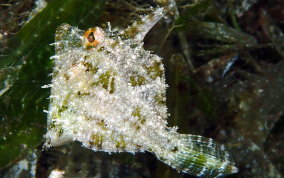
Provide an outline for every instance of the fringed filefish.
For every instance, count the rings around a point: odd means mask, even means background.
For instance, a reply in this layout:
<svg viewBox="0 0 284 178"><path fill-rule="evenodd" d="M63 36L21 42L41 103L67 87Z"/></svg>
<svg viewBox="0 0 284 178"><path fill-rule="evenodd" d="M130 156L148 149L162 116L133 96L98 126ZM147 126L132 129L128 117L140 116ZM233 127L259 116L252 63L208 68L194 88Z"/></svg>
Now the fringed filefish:
<svg viewBox="0 0 284 178"><path fill-rule="evenodd" d="M164 8L157 8L152 14L142 17L140 22L136 22L128 28L117 33L96 27L84 31L66 24L61 25L56 31L55 42L56 53L53 57L55 64L51 86L50 106L48 113L48 127L46 135L46 146L57 146L72 141L80 141L82 145L95 151L118 152L138 152L149 151L156 155L160 160L179 171L197 176L206 176L215 177L227 175L237 172L236 166L229 158L228 154L223 145L216 143L212 139L194 135L178 133L176 127L167 127L166 87L164 68L161 57L143 49L143 39L150 29L164 16L165 12Z"/></svg>

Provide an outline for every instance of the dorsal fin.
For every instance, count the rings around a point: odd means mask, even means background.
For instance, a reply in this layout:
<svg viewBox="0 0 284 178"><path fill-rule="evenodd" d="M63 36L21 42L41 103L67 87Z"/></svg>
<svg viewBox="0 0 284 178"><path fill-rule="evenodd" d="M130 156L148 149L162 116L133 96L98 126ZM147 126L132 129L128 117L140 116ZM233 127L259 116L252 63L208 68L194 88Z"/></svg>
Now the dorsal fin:
<svg viewBox="0 0 284 178"><path fill-rule="evenodd" d="M142 16L141 19L135 22L130 26L123 31L122 31L121 35L132 39L137 42L142 42L144 38L149 31L165 14L168 10L167 10L164 8L156 8L152 13L145 16Z"/></svg>

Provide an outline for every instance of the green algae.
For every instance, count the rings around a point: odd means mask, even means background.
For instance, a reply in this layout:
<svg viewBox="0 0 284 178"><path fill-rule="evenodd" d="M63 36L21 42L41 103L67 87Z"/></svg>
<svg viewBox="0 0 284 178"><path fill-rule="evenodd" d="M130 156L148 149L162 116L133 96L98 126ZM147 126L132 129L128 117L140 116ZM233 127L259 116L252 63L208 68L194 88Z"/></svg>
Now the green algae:
<svg viewBox="0 0 284 178"><path fill-rule="evenodd" d="M166 104L165 99L165 94L163 93L159 93L154 96L155 102L159 105L165 105Z"/></svg>
<svg viewBox="0 0 284 178"><path fill-rule="evenodd" d="M99 148L103 147L102 146L102 144L104 140L105 135L104 137L104 135L96 134L92 134L91 139L92 137L92 142L91 140L90 145L94 145L98 147Z"/></svg>
<svg viewBox="0 0 284 178"><path fill-rule="evenodd" d="M161 68L161 62L159 62L155 61L151 66L144 66L145 70L146 68L147 73L150 77L150 78L154 80L158 77L162 77L163 73L163 70Z"/></svg>
<svg viewBox="0 0 284 178"><path fill-rule="evenodd" d="M93 65L92 63L88 62L84 62L83 65L87 67L87 70L86 71L91 73L92 74L98 73L97 72L99 68L98 67Z"/></svg>
<svg viewBox="0 0 284 178"><path fill-rule="evenodd" d="M145 115L144 117L141 113L141 109L140 107L136 107L132 113L130 114L134 117L136 117L139 119L134 124L136 128L136 130L138 130L142 127L140 126L143 125L146 121Z"/></svg>
<svg viewBox="0 0 284 178"><path fill-rule="evenodd" d="M142 76L137 74L133 74L135 75L132 75L129 77L131 85L134 86L140 86L146 84L146 79Z"/></svg>
<svg viewBox="0 0 284 178"><path fill-rule="evenodd" d="M111 73L113 72L109 70L99 76L99 80L97 82L93 82L92 85L99 86L99 85L110 92L111 93L113 93L115 90L115 78L113 73Z"/></svg>
<svg viewBox="0 0 284 178"><path fill-rule="evenodd" d="M127 145L124 139L123 138L122 136L119 141L118 139L116 142L116 148L121 149L125 149L126 145Z"/></svg>

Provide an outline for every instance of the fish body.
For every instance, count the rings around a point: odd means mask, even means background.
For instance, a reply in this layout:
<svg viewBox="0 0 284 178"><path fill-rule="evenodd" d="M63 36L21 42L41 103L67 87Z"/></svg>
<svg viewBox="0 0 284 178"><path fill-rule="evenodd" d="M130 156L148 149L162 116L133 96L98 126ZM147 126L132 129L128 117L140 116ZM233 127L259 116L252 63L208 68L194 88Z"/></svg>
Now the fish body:
<svg viewBox="0 0 284 178"><path fill-rule="evenodd" d="M46 135L46 146L58 146L71 141L80 141L82 145L95 151L118 152L139 152L148 151L153 153L162 161L179 171L198 176L219 176L234 173L237 169L222 145L216 143L211 139L193 135L179 134L176 128L167 127L166 87L167 89L162 58L143 49L143 38L152 27L164 14L164 9L157 9L153 14L143 17L140 23L135 23L128 28L115 33L109 30L104 30L98 27L88 29L86 32L64 23L57 29L55 37L55 47L56 53L53 57L55 65L51 87L50 105L48 113L48 127Z"/></svg>

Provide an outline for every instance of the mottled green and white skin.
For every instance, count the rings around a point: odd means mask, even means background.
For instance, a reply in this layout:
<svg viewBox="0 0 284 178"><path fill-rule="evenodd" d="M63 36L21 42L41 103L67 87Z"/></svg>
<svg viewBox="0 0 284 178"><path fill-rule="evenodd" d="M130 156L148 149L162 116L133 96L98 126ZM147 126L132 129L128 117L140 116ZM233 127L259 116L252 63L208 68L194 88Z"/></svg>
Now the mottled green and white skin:
<svg viewBox="0 0 284 178"><path fill-rule="evenodd" d="M224 147L211 139L189 134L179 134L176 127L172 128L167 127L167 108L165 102L166 91L167 85L165 81L164 69L161 58L143 49L143 38L156 22L160 20L166 12L161 7L149 15L142 17L140 22L135 23L125 30L114 32L96 27L97 33L92 34L92 40L83 36L84 32L67 24L63 24L57 29L55 43L56 53L53 57L55 64L51 86L50 107L48 113L48 127L46 135L46 146L58 146L71 141L80 141L82 145L95 151L118 152L138 152L149 151L156 155L160 160L179 171L198 176L206 176L217 177L237 172L235 165L229 160L229 156ZM86 41L98 40L98 45L85 47Z"/></svg>

